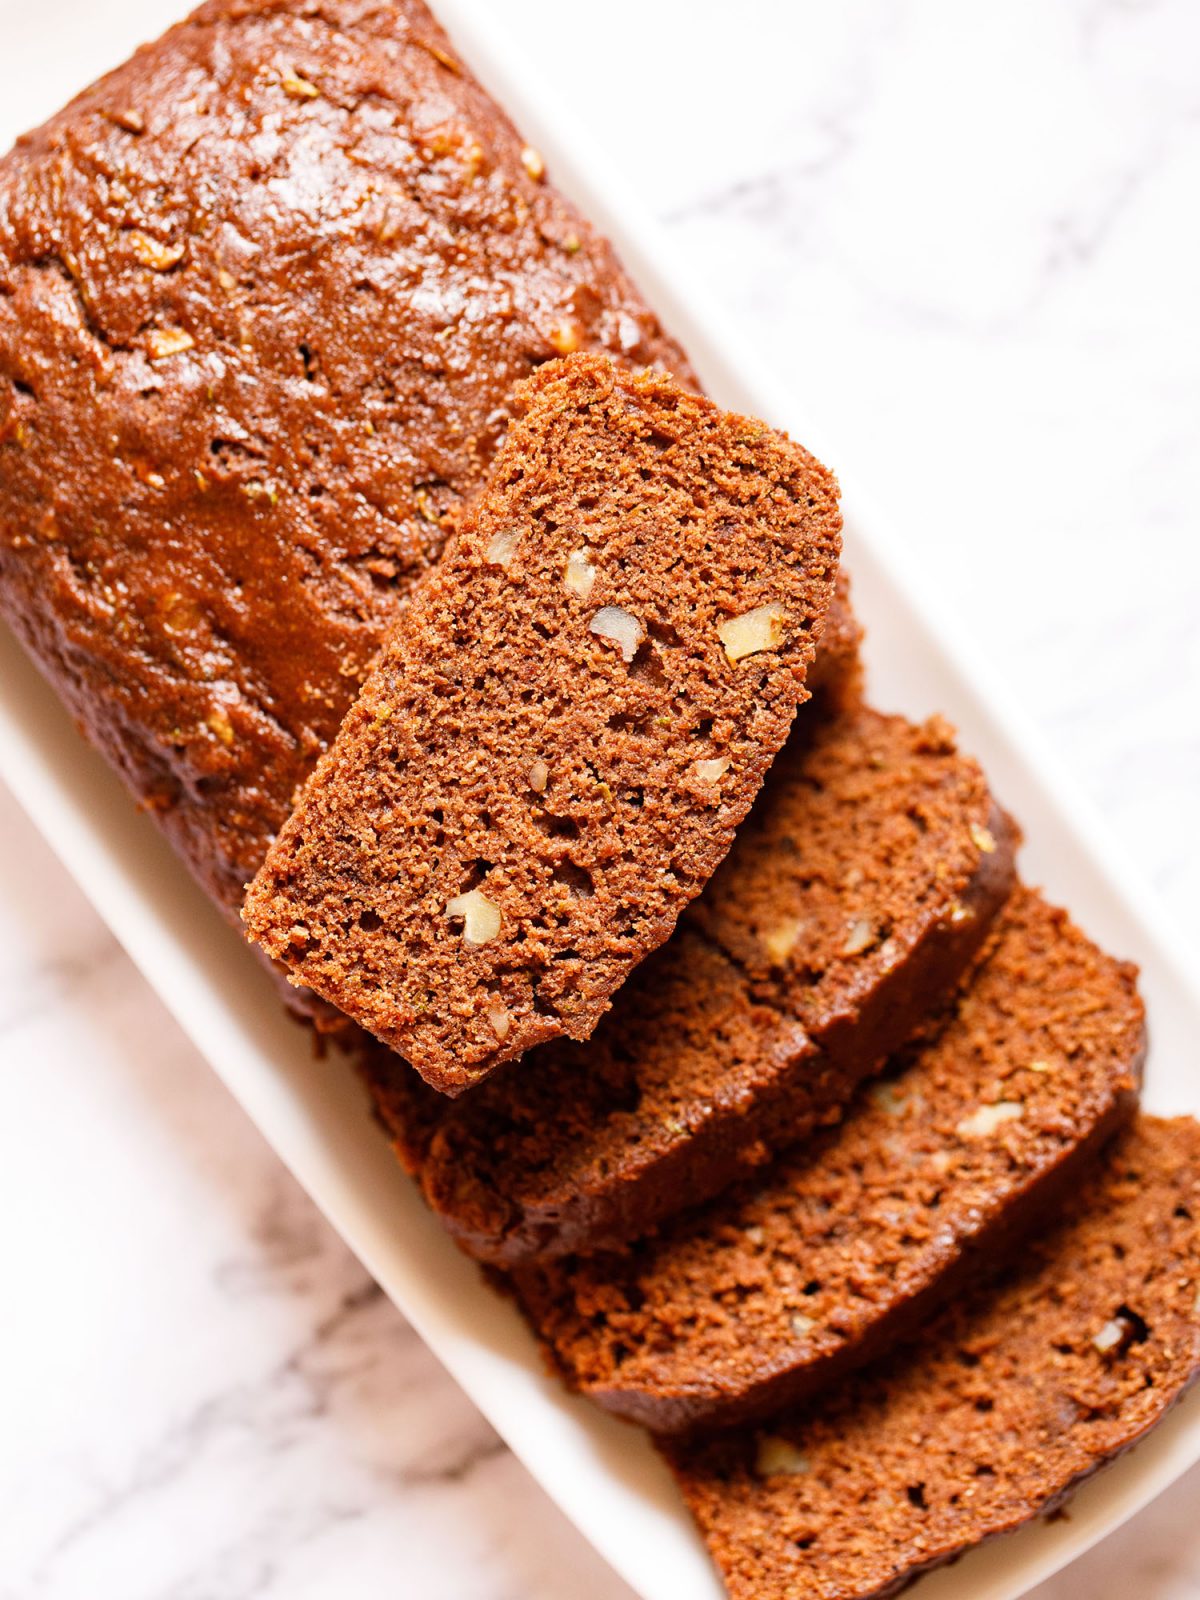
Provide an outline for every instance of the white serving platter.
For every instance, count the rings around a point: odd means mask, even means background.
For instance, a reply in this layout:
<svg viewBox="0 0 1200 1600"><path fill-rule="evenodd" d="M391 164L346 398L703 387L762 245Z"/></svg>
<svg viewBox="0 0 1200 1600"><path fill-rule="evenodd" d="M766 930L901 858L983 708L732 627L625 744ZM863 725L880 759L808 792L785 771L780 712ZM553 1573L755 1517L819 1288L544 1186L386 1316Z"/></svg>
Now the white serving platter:
<svg viewBox="0 0 1200 1600"><path fill-rule="evenodd" d="M722 1591L666 1472L641 1434L566 1396L543 1372L532 1340L512 1308L492 1294L422 1206L371 1122L351 1073L313 1059L306 1035L283 1017L274 986L197 889L103 763L83 745L59 704L11 636L0 628L0 772L146 977L313 1200L549 1494L644 1600L717 1600ZM631 205L621 182L572 127L552 85L535 81L487 0L440 0L437 7L463 55L546 157L557 181L609 235L669 328L681 338L715 398L787 427L838 467L845 491L847 562L869 636L868 668L876 703L914 713L947 712L1028 831L1022 867L1110 948L1141 963L1153 1034L1146 1103L1155 1110L1200 1112L1194 1043L1200 1036L1200 977L1096 820L934 596L927 574L911 571L886 519L855 494L852 467L795 398L766 382L677 262L654 224ZM1068 1520L1034 1525L923 1581L922 1600L1013 1600L1114 1529L1200 1458L1199 1391L1147 1442L1082 1490ZM0 0L0 147L176 18L182 0Z"/></svg>

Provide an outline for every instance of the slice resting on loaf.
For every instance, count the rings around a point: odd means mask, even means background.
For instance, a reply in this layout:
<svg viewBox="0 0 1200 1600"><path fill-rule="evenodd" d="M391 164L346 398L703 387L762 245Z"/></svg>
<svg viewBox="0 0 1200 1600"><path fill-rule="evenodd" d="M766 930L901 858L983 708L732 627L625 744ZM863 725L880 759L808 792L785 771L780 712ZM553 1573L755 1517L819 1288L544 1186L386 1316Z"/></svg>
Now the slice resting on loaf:
<svg viewBox="0 0 1200 1600"><path fill-rule="evenodd" d="M740 906L768 952L784 927L789 937L765 985L708 935L709 915L686 916L672 943L636 973L591 1041L549 1044L515 1070L506 1068L457 1103L428 1109L420 1082L400 1063L372 1057L368 1071L378 1107L406 1164L418 1171L429 1202L464 1248L485 1260L506 1264L621 1242L760 1166L770 1153L836 1117L857 1086L942 1005L977 952L1013 881L1013 833L976 763L957 749L949 726L937 719L918 726L856 705L801 721L720 872L697 907L716 894L727 918Z"/></svg>
<svg viewBox="0 0 1200 1600"><path fill-rule="evenodd" d="M836 482L805 450L760 423L722 411L658 372L634 373L596 356L579 355L543 368L514 395L517 417L462 531L396 626L375 670L252 885L243 913L251 934L302 981L405 1057L436 1088L455 1095L532 1046L557 1037L588 1038L629 972L663 941L724 856L791 727L834 586L841 541Z"/></svg>
<svg viewBox="0 0 1200 1600"><path fill-rule="evenodd" d="M91 87L0 161L0 608L80 724L232 919L305 777L341 723L413 583L437 559L463 498L477 491L505 427L511 385L567 348L601 349L636 364L660 363L689 380L690 370L603 240L553 186L540 159L473 76L422 0L213 0Z"/></svg>
<svg viewBox="0 0 1200 1600"><path fill-rule="evenodd" d="M843 1383L822 1403L783 1414L760 1428L663 1446L733 1600L883 1600L925 1571L1055 1508L1085 1479L1140 1440L1188 1389L1200 1367L1200 1124L1146 1117L1117 1139L1099 1168L1070 1198L1058 1222L1038 1228L1007 1277L959 1297L919 1338Z"/></svg>
<svg viewBox="0 0 1200 1600"><path fill-rule="evenodd" d="M845 1372L878 1354L960 1285L966 1273L1045 1219L1114 1131L1133 1114L1145 1045L1144 1016L1133 967L1105 956L1065 916L1032 891L1019 889L999 919L985 959L937 1034L862 1095L840 1126L783 1158L756 1180L673 1222L626 1252L523 1268L514 1280L531 1323L566 1381L607 1409L663 1432L744 1420L830 1388Z"/></svg>

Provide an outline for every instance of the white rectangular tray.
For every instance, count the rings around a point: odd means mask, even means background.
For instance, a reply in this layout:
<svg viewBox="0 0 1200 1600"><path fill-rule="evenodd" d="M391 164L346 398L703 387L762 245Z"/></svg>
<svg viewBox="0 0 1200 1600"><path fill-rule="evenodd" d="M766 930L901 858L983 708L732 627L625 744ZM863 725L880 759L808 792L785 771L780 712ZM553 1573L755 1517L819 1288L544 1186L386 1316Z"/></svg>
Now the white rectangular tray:
<svg viewBox="0 0 1200 1600"><path fill-rule="evenodd" d="M178 1020L325 1215L550 1495L644 1600L716 1600L722 1591L668 1477L641 1434L570 1398L544 1375L532 1340L511 1308L491 1293L421 1205L372 1123L350 1072L313 1060L306 1035L283 1017L276 992L97 757L80 742L63 710L10 635L0 628L0 773ZM1154 1035L1146 1101L1155 1110L1200 1112L1194 1041L1200 1037L1200 979L1084 804L936 602L928 573L911 571L886 521L853 492L853 469L793 398L761 380L749 355L724 332L721 315L687 279L653 223L628 203L623 185L575 132L549 85L532 82L487 0L434 0L462 53L546 157L559 184L606 230L668 327L683 341L715 398L785 426L839 469L845 491L847 561L868 635L873 698L890 709L948 713L1028 832L1022 868L1110 948L1141 963ZM923 1600L1012 1600L1120 1524L1200 1457L1200 1399L1198 1392L1147 1443L1080 1492L1069 1520L1033 1527L975 1553L951 1571L923 1580ZM33 61L45 40L44 70L9 83L0 67L0 146L174 18L182 0L44 0L36 7L0 0L0 36Z"/></svg>

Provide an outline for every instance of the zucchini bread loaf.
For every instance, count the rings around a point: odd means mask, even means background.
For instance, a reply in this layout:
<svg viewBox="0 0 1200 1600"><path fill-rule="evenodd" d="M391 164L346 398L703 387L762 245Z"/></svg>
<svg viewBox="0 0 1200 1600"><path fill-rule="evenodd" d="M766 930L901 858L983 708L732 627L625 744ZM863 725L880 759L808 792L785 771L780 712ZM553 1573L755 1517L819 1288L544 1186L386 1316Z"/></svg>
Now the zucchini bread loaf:
<svg viewBox="0 0 1200 1600"><path fill-rule="evenodd" d="M475 489L506 426L509 387L546 359L582 346L689 372L602 240L547 183L542 163L467 70L421 0L213 0L85 93L0 162L0 607L90 737L159 820L200 881L232 915L317 756L336 731L414 579L437 557L460 500Z"/></svg>
<svg viewBox="0 0 1200 1600"><path fill-rule="evenodd" d="M514 1072L506 1068L453 1106L428 1108L420 1081L399 1062L370 1057L367 1077L404 1162L417 1171L430 1203L467 1251L503 1265L621 1242L718 1190L839 1113L859 1083L943 1005L978 950L1013 883L1013 836L977 764L957 749L951 731L939 718L919 726L857 706L803 718L767 778L760 800L698 908L716 893L727 914L743 903L758 916L763 941L789 930L771 995L757 995L743 967L703 934L707 918L689 916L668 947L638 971L590 1042L546 1046Z"/></svg>
<svg viewBox="0 0 1200 1600"><path fill-rule="evenodd" d="M723 858L790 730L834 589L842 526L833 476L789 438L688 392L670 377L581 353L545 367L513 394L517 417L457 538L398 622L366 687L307 786L247 896L243 915L253 937L303 982L405 1057L437 1089L456 1094L535 1045L563 1035L586 1040L630 971L663 941Z"/></svg>
<svg viewBox="0 0 1200 1600"><path fill-rule="evenodd" d="M671 1442L666 1451L733 1600L884 1600L929 1568L951 1561L971 1547L1056 1508L1078 1484L1141 1439L1186 1392L1200 1368L1200 1124L1145 1117L1117 1140L1101 1165L1070 1199L1057 1223L1040 1229L1006 1277L964 1295L912 1344L851 1378L819 1404L714 1440Z"/></svg>

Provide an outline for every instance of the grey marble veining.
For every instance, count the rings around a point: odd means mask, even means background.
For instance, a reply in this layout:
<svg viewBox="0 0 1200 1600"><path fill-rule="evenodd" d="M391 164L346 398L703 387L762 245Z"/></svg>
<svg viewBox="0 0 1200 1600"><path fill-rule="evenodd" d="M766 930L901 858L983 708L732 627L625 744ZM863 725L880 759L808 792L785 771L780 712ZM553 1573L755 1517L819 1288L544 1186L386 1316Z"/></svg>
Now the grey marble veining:
<svg viewBox="0 0 1200 1600"><path fill-rule="evenodd" d="M1195 940L1200 874L1194 824L1200 787L1200 324L1195 305L1200 273L1200 16L1191 0L1059 0L986 8L923 0L819 6L809 0L610 0L601 11L542 0L506 0L502 13L535 69L552 81L799 401L837 466L867 484L1102 812L1187 939ZM0 1332L0 1596L5 1600L301 1600L340 1593L471 1600L630 1600L626 1591L531 1482L314 1211L181 1035L8 796L0 795L0 1151L6 1296ZM1040 1592L1040 1600L1179 1600L1200 1595L1200 1474L1196 1473ZM0 91L38 64L0 52ZM0 40L16 6L0 0Z"/></svg>

